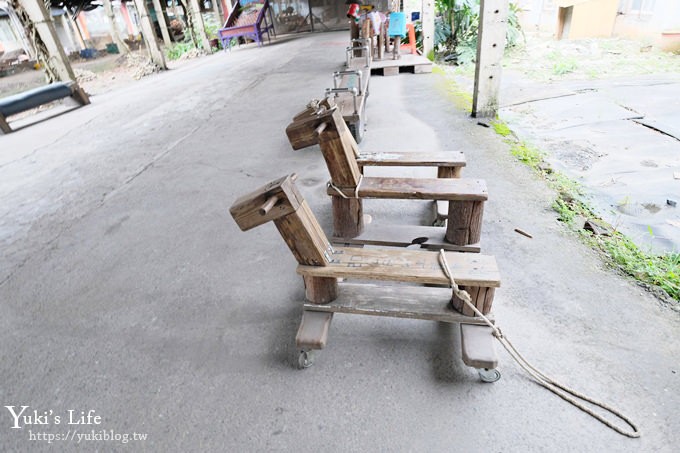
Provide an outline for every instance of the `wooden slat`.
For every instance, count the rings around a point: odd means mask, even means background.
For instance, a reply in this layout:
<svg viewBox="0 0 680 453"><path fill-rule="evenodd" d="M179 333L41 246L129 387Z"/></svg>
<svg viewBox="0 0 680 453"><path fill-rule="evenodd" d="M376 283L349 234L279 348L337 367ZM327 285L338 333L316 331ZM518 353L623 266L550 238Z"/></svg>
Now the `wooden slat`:
<svg viewBox="0 0 680 453"><path fill-rule="evenodd" d="M333 314L316 311L303 311L301 322L296 337L296 344L298 348L321 349L325 348L327 342L328 334Z"/></svg>
<svg viewBox="0 0 680 453"><path fill-rule="evenodd" d="M344 283L340 285L338 298L331 303L322 305L304 304L305 311L356 314L389 317L428 320L453 323L464 322L470 324L483 324L481 318L465 316L457 312L450 307L451 290L447 288L417 287L407 286L391 286L367 284ZM488 317L493 323L493 315Z"/></svg>
<svg viewBox="0 0 680 453"><path fill-rule="evenodd" d="M404 247L415 243L419 244L424 248L435 250L443 249L451 251L456 251L472 253L480 253L480 244L459 245L453 244L445 240L446 227L440 227L403 225L382 225L372 224L370 225L365 225L363 233L352 238L332 238L334 242L350 244L372 245Z"/></svg>
<svg viewBox="0 0 680 453"><path fill-rule="evenodd" d="M389 56L383 60L374 59L371 64L371 69L390 68L396 68L398 73L398 68L404 66L422 66L421 71L424 72L428 70L431 72L432 62L423 56L410 54L403 54L399 60L394 60Z"/></svg>
<svg viewBox="0 0 680 453"><path fill-rule="evenodd" d="M493 336L491 327L487 326L475 325L468 323L463 323L460 325L461 331L461 340L462 360L468 366L476 368L482 368L493 369L497 367L498 363L498 359L495 348L495 340Z"/></svg>
<svg viewBox="0 0 680 453"><path fill-rule="evenodd" d="M330 262L325 266L298 266L297 271L301 275L395 281L428 284L446 285L450 282L441 269L437 253L430 251L356 248L334 247ZM500 274L494 257L485 255L450 252L445 253L454 278L459 285L489 287L500 287Z"/></svg>
<svg viewBox="0 0 680 453"><path fill-rule="evenodd" d="M350 123L359 121L364 109L364 95L357 96L357 113L354 112L354 104L353 95L350 93L341 93L336 97L335 101L345 121Z"/></svg>
<svg viewBox="0 0 680 453"><path fill-rule="evenodd" d="M378 177L364 177L360 185L359 198L406 199L449 200L473 200L484 201L488 199L486 184L484 180L463 178L455 179L425 178L400 178ZM343 193L350 198L354 196L354 190L343 188ZM332 188L328 188L327 195L337 195L336 191Z"/></svg>
<svg viewBox="0 0 680 453"><path fill-rule="evenodd" d="M446 167L462 167L466 165L466 161L464 153L460 151L429 151L427 152L362 152L357 160L360 166L401 166Z"/></svg>

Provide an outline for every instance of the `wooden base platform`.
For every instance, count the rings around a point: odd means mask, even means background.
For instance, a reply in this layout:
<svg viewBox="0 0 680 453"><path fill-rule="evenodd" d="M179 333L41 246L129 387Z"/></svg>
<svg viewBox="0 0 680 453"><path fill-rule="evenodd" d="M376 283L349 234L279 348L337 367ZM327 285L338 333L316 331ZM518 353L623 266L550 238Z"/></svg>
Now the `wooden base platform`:
<svg viewBox="0 0 680 453"><path fill-rule="evenodd" d="M501 376L496 369L498 360L491 328L487 326L481 318L465 316L452 309L450 301L451 294L449 288L442 288L344 283L340 287L338 298L330 303L321 305L305 303L302 319L296 337L296 344L301 350L299 364L301 368L308 368L313 362L312 350L324 349L327 343L330 326L334 313L338 313L425 320L460 324L461 340L461 358L466 365L480 370L480 376L484 382L493 382ZM494 318L490 314L487 316L492 323Z"/></svg>
<svg viewBox="0 0 680 453"><path fill-rule="evenodd" d="M338 298L327 304L304 304L304 311L340 313L427 320L451 323L459 323L485 325L481 318L462 315L451 307L451 292L450 288L397 285L392 286L384 285L349 283L343 283L339 285ZM493 315L486 316L493 321Z"/></svg>
<svg viewBox="0 0 680 453"><path fill-rule="evenodd" d="M420 245L421 248L436 250L442 249L450 251L455 251L473 253L479 253L481 248L479 243L463 245L459 245L453 244L445 240L446 228L444 227L400 225L385 225L383 226L374 224L367 225L365 223L364 230L360 235L353 238L333 238L332 242L340 244L363 245L374 245L398 247L407 247L410 245Z"/></svg>
<svg viewBox="0 0 680 453"><path fill-rule="evenodd" d="M402 54L400 59L394 60L389 56L381 60L373 60L371 63L371 75L382 75L386 76L397 75L400 73L413 73L417 74L424 73L432 73L432 62L425 57L419 55L407 54Z"/></svg>

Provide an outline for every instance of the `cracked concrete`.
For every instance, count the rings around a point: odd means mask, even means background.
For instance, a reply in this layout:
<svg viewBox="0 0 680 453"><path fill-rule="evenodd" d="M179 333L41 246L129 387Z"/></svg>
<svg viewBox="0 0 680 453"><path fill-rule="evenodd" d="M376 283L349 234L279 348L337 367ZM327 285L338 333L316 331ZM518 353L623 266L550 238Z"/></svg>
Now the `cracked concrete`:
<svg viewBox="0 0 680 453"><path fill-rule="evenodd" d="M85 428L149 434L147 440L126 448L153 451L631 451L673 451L680 440L677 412L680 402L679 317L633 283L605 268L597 256L556 221L546 185L512 157L500 138L448 102L438 74L373 78L368 103L369 128L361 148L368 151L395 150L464 149L469 163L463 175L487 179L490 197L485 209L482 250L497 257L503 279L494 306L497 323L531 361L570 385L621 409L639 423L644 435L638 441L621 437L533 383L501 352L502 379L493 385L481 384L475 372L461 364L458 327L429 322L339 315L334 320L327 347L309 370L297 371L294 338L305 293L292 256L271 224L243 234L227 213L236 197L286 173L298 172L301 191L327 232L330 228L330 204L325 192L326 168L317 148L292 152L283 131L294 114L331 84L331 73L343 63L347 33L329 33L212 56L93 98L93 104L0 138L0 240L2 244L0 298L0 402L4 405L28 405L39 411L96 410L103 424ZM66 433L65 424L11 429L10 413L4 407L0 413L0 451L51 451L55 446L29 439L29 432ZM424 223L428 203L371 201L365 208L377 221ZM59 450L123 449L118 443L64 443ZM532 240L515 232L515 227L531 233Z"/></svg>

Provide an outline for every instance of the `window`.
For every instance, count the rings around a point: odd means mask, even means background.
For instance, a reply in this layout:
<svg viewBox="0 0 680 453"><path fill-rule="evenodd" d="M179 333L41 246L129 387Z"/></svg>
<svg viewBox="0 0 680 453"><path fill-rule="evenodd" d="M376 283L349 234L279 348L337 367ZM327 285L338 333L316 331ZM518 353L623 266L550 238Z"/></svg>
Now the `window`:
<svg viewBox="0 0 680 453"><path fill-rule="evenodd" d="M641 15L646 14L652 14L655 8L656 0L630 0L629 3L627 13L632 14L637 14Z"/></svg>

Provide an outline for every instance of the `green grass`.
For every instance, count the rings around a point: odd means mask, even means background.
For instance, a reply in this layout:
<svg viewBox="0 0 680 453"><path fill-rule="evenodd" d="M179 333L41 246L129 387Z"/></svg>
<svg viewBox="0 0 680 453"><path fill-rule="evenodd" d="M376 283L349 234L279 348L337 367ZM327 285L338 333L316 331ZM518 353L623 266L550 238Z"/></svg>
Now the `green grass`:
<svg viewBox="0 0 680 453"><path fill-rule="evenodd" d="M591 231L580 230L580 235L586 243L599 250L610 264L643 283L660 288L675 300L680 300L680 253L655 254L650 251L644 251L623 234L612 228L613 233L609 235L594 235ZM541 175L556 194L552 207L558 215L558 220L571 226L577 218L594 220L602 224L607 224L595 214L593 209L585 199L583 189L579 183L552 169L545 160L545 153L523 141L507 138L513 134L508 125L499 120L492 122L494 131L504 138L509 145L511 154Z"/></svg>
<svg viewBox="0 0 680 453"><path fill-rule="evenodd" d="M496 133L501 136L503 137L507 137L513 134L508 125L501 121L495 121L495 120L491 122L491 125Z"/></svg>
<svg viewBox="0 0 680 453"><path fill-rule="evenodd" d="M596 235L578 225L579 236L587 244L598 250L609 264L642 283L658 288L677 301L680 300L680 253L655 254L651 251L645 251L632 242L629 238L610 227L613 232L609 235ZM593 209L585 199L584 191L580 184L552 168L545 160L546 154L536 147L517 139L507 124L500 120L496 120L491 123L493 129L509 146L512 154L539 174L555 192L556 196L552 206L561 222L574 227L577 218L590 220L602 224L607 224L596 215ZM440 76L441 85L447 97L453 101L455 105L464 110L470 111L472 96L452 80L443 69L435 66L432 71Z"/></svg>
<svg viewBox="0 0 680 453"><path fill-rule="evenodd" d="M170 60L175 60L179 59L182 55L195 48L192 42L181 42L174 44L170 47L166 49L166 57Z"/></svg>

